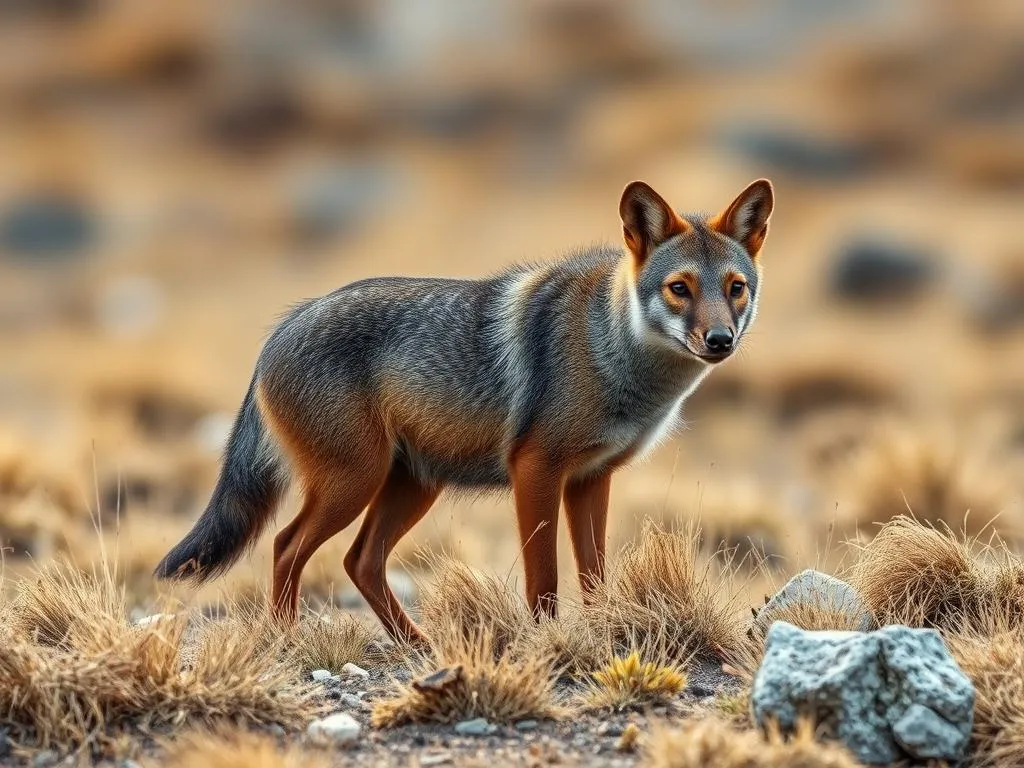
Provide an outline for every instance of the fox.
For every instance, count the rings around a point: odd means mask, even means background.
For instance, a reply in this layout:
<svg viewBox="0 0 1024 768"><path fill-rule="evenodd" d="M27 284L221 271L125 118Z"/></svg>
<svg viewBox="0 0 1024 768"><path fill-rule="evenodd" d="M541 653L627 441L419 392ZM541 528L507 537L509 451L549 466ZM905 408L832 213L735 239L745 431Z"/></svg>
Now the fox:
<svg viewBox="0 0 1024 768"><path fill-rule="evenodd" d="M220 473L208 505L192 528L155 568L156 578L201 583L228 570L259 539L291 483L299 483L303 498L297 515L274 537L270 611L283 628L297 622L301 571L318 548L366 512L342 565L393 640L410 643L427 642L387 585L386 561L398 542L421 520L443 491L511 489L520 540L527 602L537 620L557 615L556 529L563 506L583 599L590 599L605 578L606 530L612 474L646 454L676 428L683 404L713 368L734 355L756 317L762 277L761 251L775 202L771 181L758 178L717 214L678 214L651 186L639 180L627 184L618 203L625 248L601 245L581 249L555 262L514 265L483 279L380 277L361 280L295 306L267 337L228 440Z"/></svg>

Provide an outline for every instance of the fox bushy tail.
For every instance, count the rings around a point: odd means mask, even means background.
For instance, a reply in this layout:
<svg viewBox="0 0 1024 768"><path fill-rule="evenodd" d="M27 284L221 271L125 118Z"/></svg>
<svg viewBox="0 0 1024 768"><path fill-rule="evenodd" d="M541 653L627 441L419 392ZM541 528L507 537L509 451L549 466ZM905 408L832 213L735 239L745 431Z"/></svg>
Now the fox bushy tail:
<svg viewBox="0 0 1024 768"><path fill-rule="evenodd" d="M229 439L220 476L208 505L192 529L165 557L156 568L155 576L162 579L186 580L201 583L227 570L256 542L260 534L273 517L277 504L287 485L287 475L281 457L266 428L256 400L256 381L254 377L240 409Z"/></svg>

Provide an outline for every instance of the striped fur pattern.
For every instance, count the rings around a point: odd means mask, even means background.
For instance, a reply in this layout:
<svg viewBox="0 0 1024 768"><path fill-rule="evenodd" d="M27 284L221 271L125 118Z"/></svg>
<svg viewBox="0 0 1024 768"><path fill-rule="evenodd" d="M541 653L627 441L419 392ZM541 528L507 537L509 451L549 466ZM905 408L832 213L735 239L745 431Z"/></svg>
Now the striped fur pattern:
<svg viewBox="0 0 1024 768"><path fill-rule="evenodd" d="M735 350L756 316L761 274L759 255L773 203L771 186L764 180L752 184L718 216L678 215L648 186L636 181L626 188L620 206L626 249L593 246L551 264L519 265L482 280L392 277L362 280L294 308L274 331L263 348L211 502L191 533L158 566L158 576L204 580L232 564L269 521L290 473L302 485L306 498L300 513L275 539L274 602L282 620L295 617L298 575L315 548L368 510L345 565L356 584L395 637L415 638L418 634L388 589L383 574L385 557L443 490L513 488L523 541L527 594L538 613L555 611L554 532L560 507L564 504L584 589L603 578L604 530L610 474L619 466L642 455L672 431L684 401L715 364ZM713 333L732 335L729 349L709 348Z"/></svg>

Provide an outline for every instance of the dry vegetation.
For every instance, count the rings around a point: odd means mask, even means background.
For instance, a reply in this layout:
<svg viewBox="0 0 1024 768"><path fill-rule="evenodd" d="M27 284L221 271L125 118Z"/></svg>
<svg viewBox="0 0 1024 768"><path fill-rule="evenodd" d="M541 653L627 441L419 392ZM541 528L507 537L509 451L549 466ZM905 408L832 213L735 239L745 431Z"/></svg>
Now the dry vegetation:
<svg viewBox="0 0 1024 768"><path fill-rule="evenodd" d="M786 739L771 729L766 736L751 730L741 731L715 718L689 722L678 728L661 727L654 732L646 749L648 767L653 768L856 768L860 764L841 747L822 743L815 739L814 728L810 723L802 722L794 735Z"/></svg>
<svg viewBox="0 0 1024 768"><path fill-rule="evenodd" d="M272 737L225 727L208 730L197 730L180 734L169 741L157 760L152 761L151 765L169 768L328 768L331 764L330 755L321 750L304 749L296 746L281 748Z"/></svg>
<svg viewBox="0 0 1024 768"><path fill-rule="evenodd" d="M0 707L5 713L5 723L22 746L81 750L101 756L114 747L125 730L147 734L184 721L213 724L226 719L249 725L278 724L297 728L321 708L297 678L295 666L279 648L256 643L252 634L222 631L213 623L196 627L195 652L186 651L189 614L168 615L143 627L132 625L126 615L123 589L104 568L85 573L57 563L16 585L16 597L4 610L5 635L0 661Z"/></svg>
<svg viewBox="0 0 1024 768"><path fill-rule="evenodd" d="M484 628L470 635L465 634L461 626L452 626L441 635L435 635L433 653L428 657L413 660L412 665L416 678L409 683L396 683L393 695L377 703L373 712L373 725L380 727L394 727L409 723L450 723L482 716L493 722L508 723L526 719L552 719L561 717L565 711L556 703L554 695L555 672L551 659L541 655L513 656L508 647L500 648L489 628Z"/></svg>
<svg viewBox="0 0 1024 768"><path fill-rule="evenodd" d="M592 673L592 683L580 696L579 705L586 709L610 709L619 710L668 703L686 688L687 678L683 665L666 665L650 661L644 661L639 651L634 651L624 658L616 657L605 667Z"/></svg>

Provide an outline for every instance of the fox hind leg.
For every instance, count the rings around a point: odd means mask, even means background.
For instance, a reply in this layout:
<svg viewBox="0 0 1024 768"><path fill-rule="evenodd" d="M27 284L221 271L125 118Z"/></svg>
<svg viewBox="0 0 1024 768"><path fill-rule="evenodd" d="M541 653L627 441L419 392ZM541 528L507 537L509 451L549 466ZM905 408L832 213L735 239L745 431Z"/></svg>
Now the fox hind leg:
<svg viewBox="0 0 1024 768"><path fill-rule="evenodd" d="M386 480L371 504L357 536L345 558L346 571L392 637L399 641L422 643L423 637L406 613L388 585L386 578L386 561L396 544L426 513L440 494L441 487L427 485L415 478L403 462L397 460L391 468Z"/></svg>
<svg viewBox="0 0 1024 768"><path fill-rule="evenodd" d="M299 580L303 569L314 552L325 542L353 522L371 501L384 480L386 467L362 466L335 473L329 482L309 484L300 513L275 537L273 570L272 611L279 623L287 625L295 621L298 610Z"/></svg>

